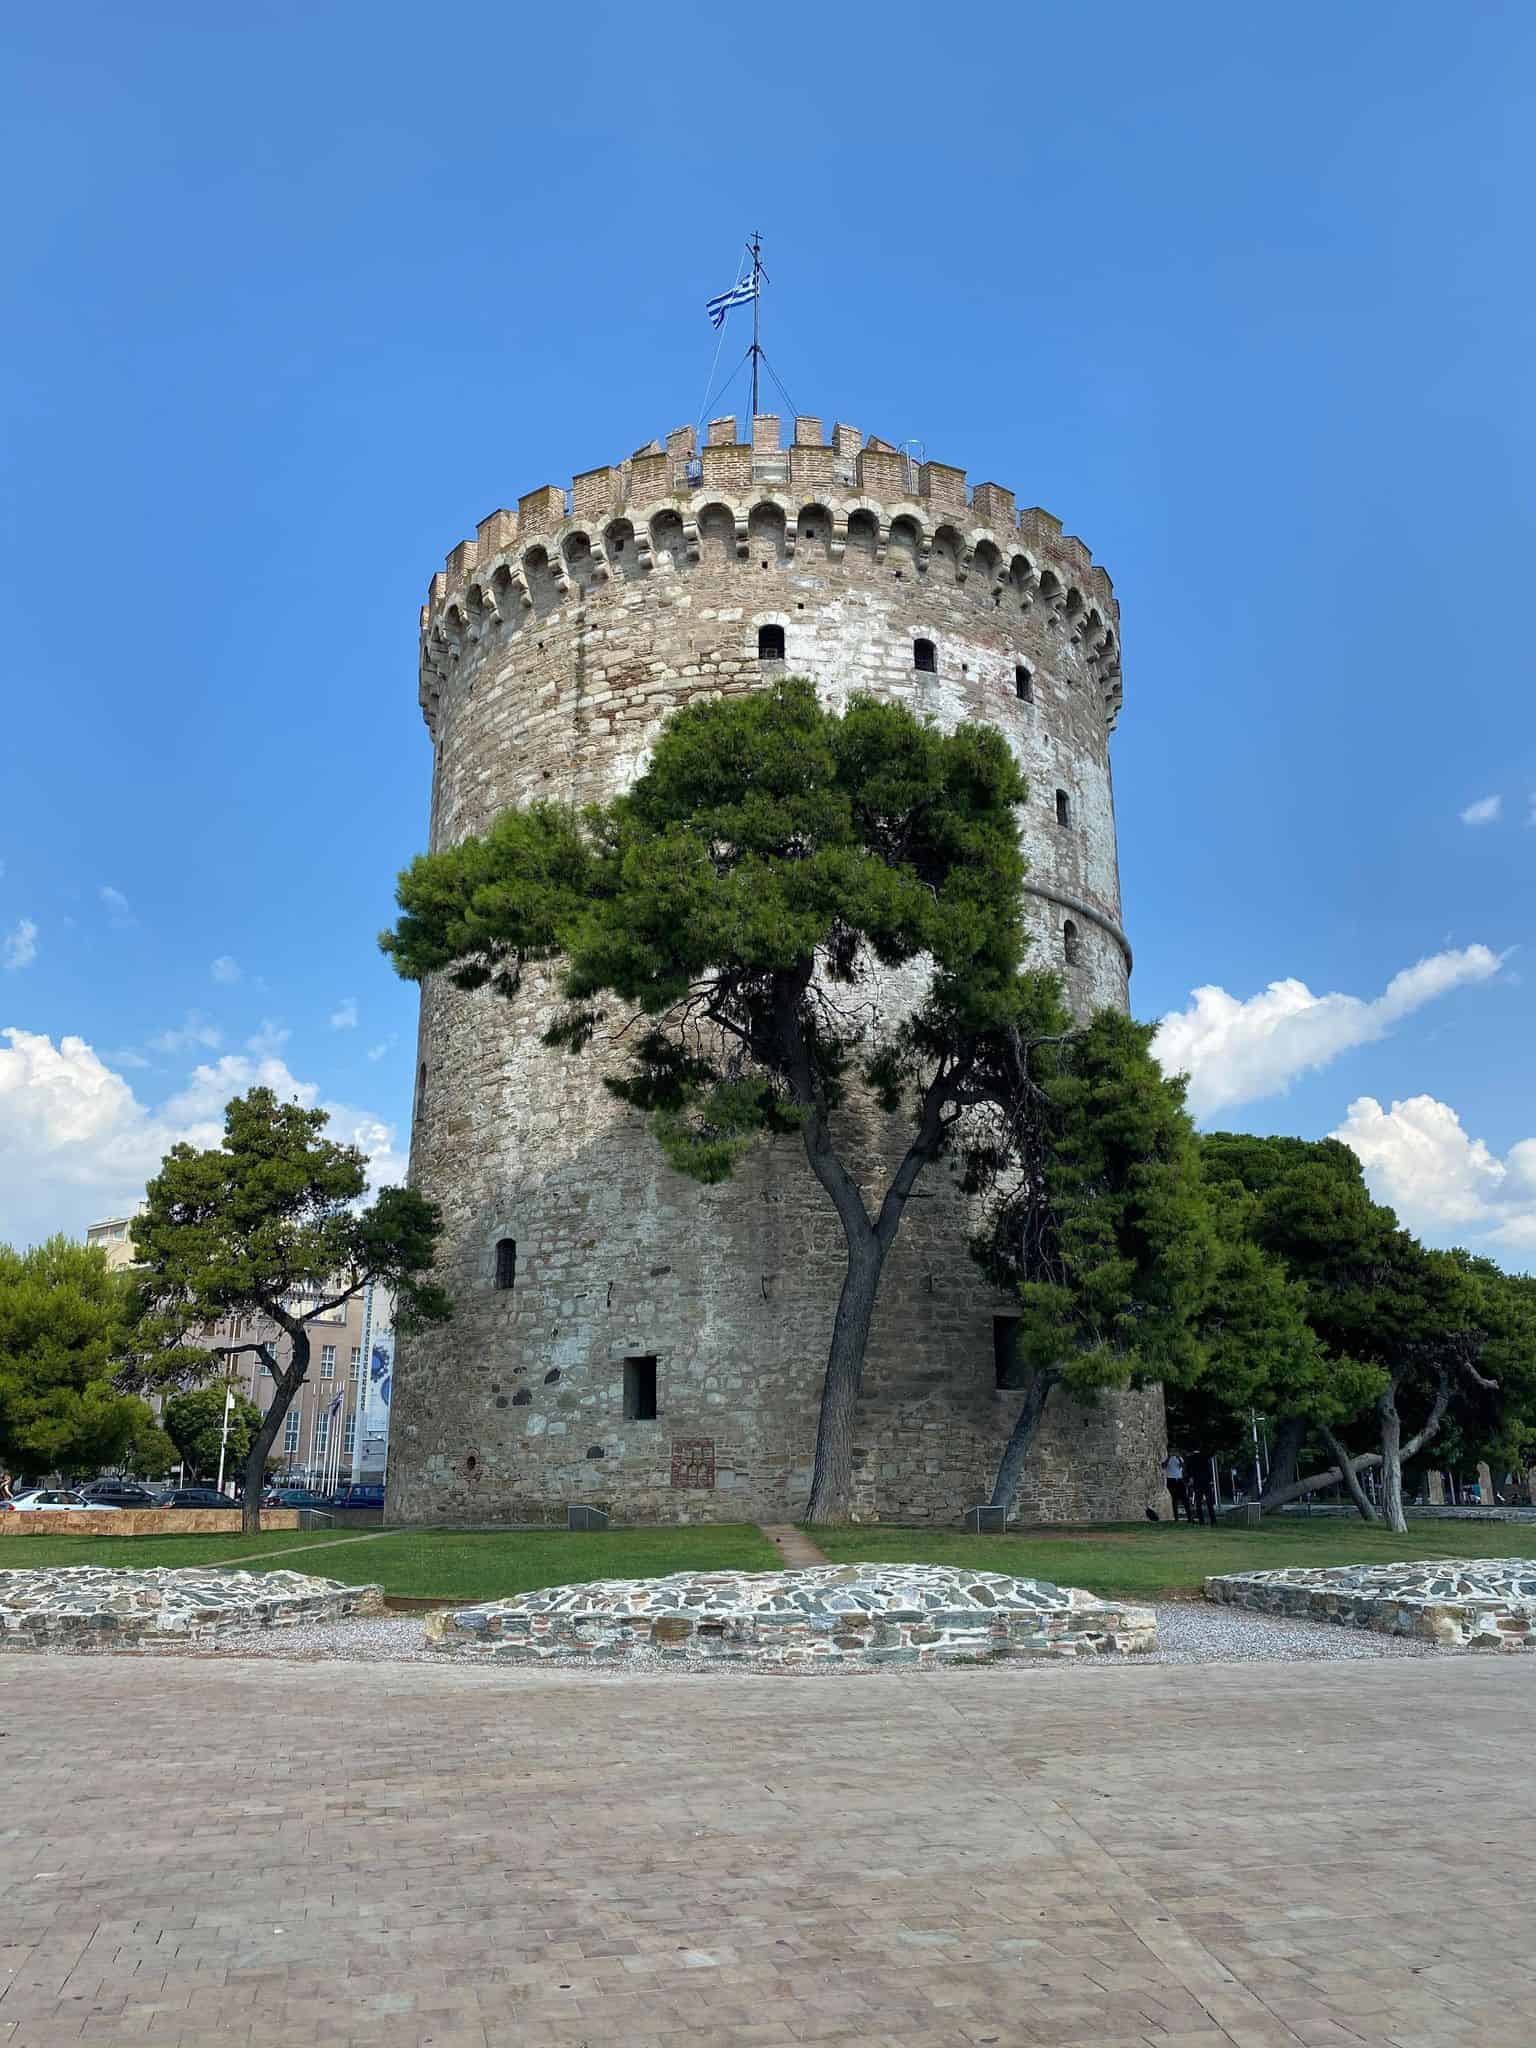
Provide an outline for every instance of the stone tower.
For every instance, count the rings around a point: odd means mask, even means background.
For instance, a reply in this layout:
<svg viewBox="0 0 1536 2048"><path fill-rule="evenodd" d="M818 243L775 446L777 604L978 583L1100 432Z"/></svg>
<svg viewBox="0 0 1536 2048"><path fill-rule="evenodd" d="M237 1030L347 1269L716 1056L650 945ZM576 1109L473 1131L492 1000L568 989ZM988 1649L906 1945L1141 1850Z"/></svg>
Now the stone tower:
<svg viewBox="0 0 1536 2048"><path fill-rule="evenodd" d="M435 745L431 846L484 831L501 808L536 797L599 801L632 783L667 713L696 697L746 691L785 673L809 675L831 705L860 690L885 695L946 726L983 718L1003 732L1025 771L1030 961L1058 967L1077 1008L1126 1004L1130 956L1121 916L1108 741L1121 698L1118 611L1108 575L1041 509L1017 511L1012 492L841 426L798 417L786 448L777 417L757 416L747 440L730 418L713 421L700 449L690 428L489 516L433 579L421 623L421 705ZM415 1522L563 1519L567 1502L595 1502L633 1520L791 1519L806 1503L823 1364L844 1257L840 1230L797 1145L760 1148L731 1182L707 1189L674 1174L642 1120L598 1087L592 1059L548 1051L538 1041L557 999L550 972L527 971L517 1001L434 982L423 988L411 1177L444 1211L442 1276L457 1305L452 1324L398 1346L389 1490L390 1518ZM864 1518L949 1521L987 1493L1019 1396L999 1385L1010 1303L990 1291L966 1254L966 1212L942 1167L930 1169L886 1269L870 1347L855 1461L854 1512ZM1137 1518L1156 1487L1163 1409L1157 1390L1080 1405L1051 1396L1020 1509L1041 1519Z"/></svg>

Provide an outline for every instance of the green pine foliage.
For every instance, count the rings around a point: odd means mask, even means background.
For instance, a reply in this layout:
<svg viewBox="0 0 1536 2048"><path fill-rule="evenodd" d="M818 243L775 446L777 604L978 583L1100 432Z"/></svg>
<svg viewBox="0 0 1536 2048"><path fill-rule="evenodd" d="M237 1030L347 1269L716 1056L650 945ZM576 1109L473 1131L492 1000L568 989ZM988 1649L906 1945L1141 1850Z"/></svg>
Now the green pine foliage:
<svg viewBox="0 0 1536 2048"><path fill-rule="evenodd" d="M153 1458L156 1431L146 1403L120 1390L114 1378L130 1317L131 1282L109 1268L103 1251L58 1236L22 1252L0 1245L0 1467L32 1479L58 1473L71 1477L93 1475L104 1467L130 1461L134 1447L142 1446Z"/></svg>

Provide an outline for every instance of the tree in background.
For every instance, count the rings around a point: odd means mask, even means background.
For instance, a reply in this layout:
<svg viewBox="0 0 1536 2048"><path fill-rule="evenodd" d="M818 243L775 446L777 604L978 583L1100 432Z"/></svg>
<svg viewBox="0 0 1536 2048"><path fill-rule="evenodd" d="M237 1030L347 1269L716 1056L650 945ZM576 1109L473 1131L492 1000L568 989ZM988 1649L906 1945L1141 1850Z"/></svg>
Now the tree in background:
<svg viewBox="0 0 1536 2048"><path fill-rule="evenodd" d="M972 1251L992 1281L1016 1289L1022 1309L1014 1333L1013 1366L1025 1394L994 1482L991 1504L1012 1510L1049 1394L1063 1383L1077 1397L1154 1380L1191 1383L1209 1366L1200 1326L1220 1248L1201 1179L1198 1140L1183 1104L1185 1081L1165 1076L1149 1051L1154 1028L1107 1010L1076 1030L1058 998L1044 1030L1020 1041L1015 1087L1006 1103L980 1115L966 1156L967 1186L984 1198L985 1223Z"/></svg>
<svg viewBox="0 0 1536 2048"><path fill-rule="evenodd" d="M327 1113L281 1102L270 1089L257 1088L227 1104L223 1144L201 1152L184 1143L174 1146L146 1190L146 1211L133 1221L138 1309L123 1377L130 1384L167 1390L226 1375L232 1358L254 1353L272 1373L274 1399L246 1447L242 1526L258 1530L263 1475L270 1449L309 1368L311 1323L372 1281L395 1293L397 1328L446 1321L451 1305L430 1277L439 1226L435 1207L410 1188L385 1188L365 1208L366 1160L359 1150L322 1137ZM236 1336L227 1342L195 1342L223 1320L276 1329L289 1340L289 1362L280 1366L273 1338Z"/></svg>
<svg viewBox="0 0 1536 2048"><path fill-rule="evenodd" d="M0 1245L0 1466L27 1477L92 1475L108 1465L156 1458L159 1434L146 1403L120 1390L113 1378L131 1313L131 1285L126 1276L109 1270L104 1252L57 1236L22 1253Z"/></svg>
<svg viewBox="0 0 1536 2048"><path fill-rule="evenodd" d="M723 1181L754 1144L794 1134L839 1221L847 1252L823 1384L809 1520L836 1521L848 1513L854 1415L881 1273L921 1174L954 1147L965 1112L1008 1089L1018 1036L1036 1030L1048 984L1020 974L1022 864L1015 813L1027 789L1001 735L975 724L944 735L900 707L856 697L843 714L821 708L811 683L792 678L773 689L688 707L668 720L645 772L628 793L581 813L546 802L504 811L486 835L417 859L399 880L400 921L381 943L407 979L448 971L456 986L516 999L525 962L558 959L566 1007L543 1041L577 1055L593 1047L610 997L624 1013L605 1046L607 1088L646 1115L671 1165L703 1183ZM855 1078L866 1082L894 1137L895 1169L867 1202L849 1149L860 1133L839 1115ZM874 969L920 971L915 1009L897 1022L883 1016Z"/></svg>
<svg viewBox="0 0 1536 2048"><path fill-rule="evenodd" d="M261 1408L222 1381L170 1396L163 1407L163 1428L193 1478L217 1477L221 1462L226 1476L243 1469L253 1439L262 1425ZM232 1393L234 1401L229 1413L227 1440L223 1431L226 1403Z"/></svg>

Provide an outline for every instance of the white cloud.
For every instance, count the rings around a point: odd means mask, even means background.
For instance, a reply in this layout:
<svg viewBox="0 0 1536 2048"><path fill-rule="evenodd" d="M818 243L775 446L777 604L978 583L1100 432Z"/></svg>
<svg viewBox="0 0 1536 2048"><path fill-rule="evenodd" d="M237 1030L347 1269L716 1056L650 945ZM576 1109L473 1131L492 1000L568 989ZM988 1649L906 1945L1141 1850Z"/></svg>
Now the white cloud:
<svg viewBox="0 0 1536 2048"><path fill-rule="evenodd" d="M1281 1092L1300 1074L1325 1065L1349 1049L1382 1038L1393 1025L1429 1001L1462 984L1484 980L1498 972L1503 960L1484 945L1437 953L1396 974L1380 996L1370 1000L1340 993L1317 996L1298 978L1279 979L1251 998L1238 999L1216 985L1195 989L1188 1009L1167 1014L1160 1022L1153 1049L1166 1072L1189 1074L1188 1106L1197 1117Z"/></svg>
<svg viewBox="0 0 1536 2048"><path fill-rule="evenodd" d="M231 956L225 955L216 958L211 962L210 973L213 980L217 983L228 985L239 982L241 978L241 970L239 964Z"/></svg>
<svg viewBox="0 0 1536 2048"><path fill-rule="evenodd" d="M106 884L98 890L100 900L110 913L113 928L128 929L137 923L126 896L116 888Z"/></svg>
<svg viewBox="0 0 1536 2048"><path fill-rule="evenodd" d="M183 1140L204 1148L220 1142L226 1100L256 1084L271 1086L282 1097L314 1106L320 1093L315 1084L298 1080L280 1059L229 1055L197 1067L181 1090L156 1110L138 1101L129 1082L105 1063L81 1037L66 1035L58 1040L13 1028L0 1032L0 1197L0 1242L33 1243L60 1229L79 1235L88 1223L131 1206L173 1142ZM396 1151L394 1128L371 1111L327 1101L328 1136L359 1145L369 1156L371 1187L404 1179L405 1159Z"/></svg>
<svg viewBox="0 0 1536 2048"><path fill-rule="evenodd" d="M393 1034L388 1038L369 1048L366 1055L368 1060L375 1063L384 1058L396 1043L396 1038Z"/></svg>
<svg viewBox="0 0 1536 2048"><path fill-rule="evenodd" d="M1495 822L1501 817L1503 799L1501 795L1495 794L1473 802L1459 813L1462 824L1475 827Z"/></svg>
<svg viewBox="0 0 1536 2048"><path fill-rule="evenodd" d="M357 998L349 997L330 1015L329 1022L331 1028L339 1030L356 1028L359 1022Z"/></svg>
<svg viewBox="0 0 1536 2048"><path fill-rule="evenodd" d="M211 1049L217 1048L223 1039L221 1031L197 1011L189 1011L181 1028L168 1029L151 1038L148 1042L155 1050L172 1055L201 1047Z"/></svg>
<svg viewBox="0 0 1536 2048"><path fill-rule="evenodd" d="M260 1058L272 1057L281 1051L291 1037L291 1031L273 1019L263 1019L257 1031L246 1040L246 1047L248 1051Z"/></svg>
<svg viewBox="0 0 1536 2048"><path fill-rule="evenodd" d="M1393 1102L1389 1111L1369 1095L1352 1101L1342 1124L1330 1134L1350 1146L1360 1158L1372 1193L1392 1206L1410 1229L1441 1240L1467 1242L1494 1252L1536 1254L1536 1138L1518 1141L1501 1160L1483 1140L1470 1137L1453 1109L1428 1094Z"/></svg>
<svg viewBox="0 0 1536 2048"><path fill-rule="evenodd" d="M3 945L3 963L6 970L18 970L31 965L37 956L38 926L31 920L23 916L6 936Z"/></svg>

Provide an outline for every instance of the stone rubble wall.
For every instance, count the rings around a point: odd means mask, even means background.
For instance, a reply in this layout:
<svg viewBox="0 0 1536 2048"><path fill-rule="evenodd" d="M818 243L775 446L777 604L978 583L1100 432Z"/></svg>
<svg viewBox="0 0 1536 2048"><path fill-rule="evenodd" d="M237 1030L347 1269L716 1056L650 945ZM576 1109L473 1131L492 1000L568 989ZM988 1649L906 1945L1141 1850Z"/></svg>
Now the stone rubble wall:
<svg viewBox="0 0 1536 2048"><path fill-rule="evenodd" d="M640 1657L681 1665L747 1664L792 1669L993 1664L1013 1659L1135 1654L1155 1648L1156 1626L1152 1610L1102 1601L1079 1590L1005 1575L932 1566L841 1566L768 1574L680 1574L652 1580L598 1582L546 1590L427 1617L427 1642L438 1651L519 1664L606 1665Z"/></svg>
<svg viewBox="0 0 1536 2048"><path fill-rule="evenodd" d="M1297 1568L1207 1577L1205 1598L1274 1615L1421 1638L1445 1647L1484 1648L1512 1652L1536 1649L1536 1559L1430 1560L1399 1564L1327 1568Z"/></svg>
<svg viewBox="0 0 1536 2048"><path fill-rule="evenodd" d="M382 1591L377 1585L354 1586L285 1569L261 1573L196 1567L131 1570L80 1565L76 1567L0 1569L0 1651L57 1648L112 1650L143 1643L207 1639L221 1634L382 1612Z"/></svg>

